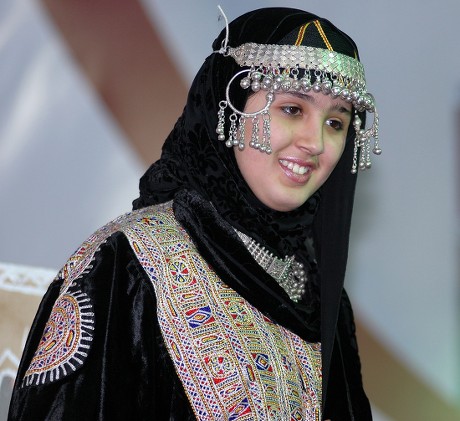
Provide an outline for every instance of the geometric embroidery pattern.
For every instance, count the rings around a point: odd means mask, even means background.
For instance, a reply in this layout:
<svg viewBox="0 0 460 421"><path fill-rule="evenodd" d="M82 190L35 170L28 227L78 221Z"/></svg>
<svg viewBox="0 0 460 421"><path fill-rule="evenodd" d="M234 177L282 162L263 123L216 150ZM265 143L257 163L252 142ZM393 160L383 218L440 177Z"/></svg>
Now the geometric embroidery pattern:
<svg viewBox="0 0 460 421"><path fill-rule="evenodd" d="M24 380L24 385L38 384L57 380L80 367L87 355L92 337L91 332L93 328L93 318L92 307L89 303L89 298L81 291L65 293L58 298L53 308L37 350L25 375Z"/></svg>
<svg viewBox="0 0 460 421"><path fill-rule="evenodd" d="M166 346L197 418L201 420L227 419L236 421L251 420L321 420L321 351L319 343L307 343L288 330L274 323L220 280L217 275L200 255L186 232L176 221L171 208L164 208L161 212L153 208L150 213L123 229L144 269L151 279L157 298L157 315Z"/></svg>

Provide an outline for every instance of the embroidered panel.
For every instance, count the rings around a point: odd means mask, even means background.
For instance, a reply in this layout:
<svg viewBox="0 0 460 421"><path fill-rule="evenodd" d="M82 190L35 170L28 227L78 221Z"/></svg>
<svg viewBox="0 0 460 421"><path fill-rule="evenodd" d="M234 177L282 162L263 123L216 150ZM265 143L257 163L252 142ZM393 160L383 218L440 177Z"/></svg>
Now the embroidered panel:
<svg viewBox="0 0 460 421"><path fill-rule="evenodd" d="M126 228L125 232L142 265L152 281L157 297L159 322L167 348L196 415L199 420L225 419L234 421L253 420L320 420L321 394L321 354L320 345L307 343L286 329L274 323L222 282L199 254L187 234L177 223L171 209L164 212L153 214Z"/></svg>

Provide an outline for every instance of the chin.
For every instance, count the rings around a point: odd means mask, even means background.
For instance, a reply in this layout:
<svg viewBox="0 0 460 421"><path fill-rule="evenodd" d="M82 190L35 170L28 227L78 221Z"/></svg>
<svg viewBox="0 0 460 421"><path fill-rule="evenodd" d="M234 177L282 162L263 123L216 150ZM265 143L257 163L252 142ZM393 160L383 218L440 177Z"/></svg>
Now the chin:
<svg viewBox="0 0 460 421"><path fill-rule="evenodd" d="M273 194L265 195L256 196L263 204L273 210L281 212L287 212L295 210L302 206L314 193L290 189L289 191L283 191L278 194Z"/></svg>
<svg viewBox="0 0 460 421"><path fill-rule="evenodd" d="M267 204L267 206L276 211L285 212L293 211L303 205L308 199L309 198L305 199L306 200L295 202L288 202L286 201L282 203L271 203L271 205Z"/></svg>

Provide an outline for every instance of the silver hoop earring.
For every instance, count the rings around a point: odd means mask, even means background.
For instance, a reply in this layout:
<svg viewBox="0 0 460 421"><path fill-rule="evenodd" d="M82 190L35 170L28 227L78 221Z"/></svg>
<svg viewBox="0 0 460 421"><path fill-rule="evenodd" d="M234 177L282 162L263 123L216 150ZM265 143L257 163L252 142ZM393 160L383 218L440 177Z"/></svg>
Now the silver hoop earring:
<svg viewBox="0 0 460 421"><path fill-rule="evenodd" d="M271 88L266 95L266 103L264 107L256 112L248 113L237 109L230 100L230 91L231 85L237 77L245 73L251 74L251 77L244 77L239 85L244 89L251 87L254 92L260 91L260 80L263 75L252 68L250 69L244 69L235 74L228 83L226 89L226 101L219 101L218 122L216 130L219 140L224 141L227 147L231 147L238 146L239 150L243 150L245 146L244 142L245 132L245 123L248 118L252 119L253 123L251 136L250 147L261 151L270 154L272 151L270 140L270 121L269 108L274 99L274 93ZM229 136L227 140L225 136L225 110L227 106L233 111L229 118L230 121ZM258 141L260 140L258 115L262 115L263 122L262 133L262 142ZM254 80L251 84L251 78Z"/></svg>

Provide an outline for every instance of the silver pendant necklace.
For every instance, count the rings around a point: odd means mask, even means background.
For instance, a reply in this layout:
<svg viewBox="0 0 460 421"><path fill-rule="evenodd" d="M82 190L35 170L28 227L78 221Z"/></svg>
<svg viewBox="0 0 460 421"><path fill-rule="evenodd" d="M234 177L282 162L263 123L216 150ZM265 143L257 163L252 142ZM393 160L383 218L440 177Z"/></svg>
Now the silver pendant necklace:
<svg viewBox="0 0 460 421"><path fill-rule="evenodd" d="M307 278L303 264L295 260L294 256L287 256L283 259L277 257L267 250L253 239L242 232L235 230L249 252L254 259L267 273L273 277L286 292L292 301L299 302L305 292Z"/></svg>

